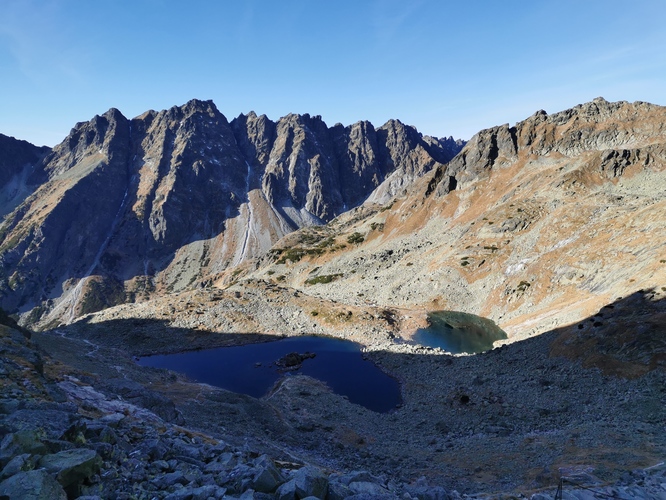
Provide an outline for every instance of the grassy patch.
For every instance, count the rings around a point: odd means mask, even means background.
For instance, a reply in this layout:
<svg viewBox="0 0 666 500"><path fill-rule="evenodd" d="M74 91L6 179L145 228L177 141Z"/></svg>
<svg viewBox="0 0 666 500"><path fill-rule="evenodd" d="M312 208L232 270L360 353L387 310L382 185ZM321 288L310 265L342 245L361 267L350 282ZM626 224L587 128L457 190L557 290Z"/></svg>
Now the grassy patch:
<svg viewBox="0 0 666 500"><path fill-rule="evenodd" d="M279 249L275 250L275 254L280 256L276 263L281 264L286 264L288 260L294 263L299 262L305 255L320 255L324 253L324 250L321 248L316 248L306 249L298 247L286 249Z"/></svg>
<svg viewBox="0 0 666 500"><path fill-rule="evenodd" d="M318 234L306 233L300 235L300 242L309 245L315 244L321 240L323 236Z"/></svg>
<svg viewBox="0 0 666 500"><path fill-rule="evenodd" d="M361 233L357 232L354 232L354 233L348 236L347 238L347 242L351 244L359 244L364 241L364 237Z"/></svg>
<svg viewBox="0 0 666 500"><path fill-rule="evenodd" d="M329 237L319 242L317 246L319 248L325 248L333 246L335 241L333 237Z"/></svg>
<svg viewBox="0 0 666 500"><path fill-rule="evenodd" d="M321 284L325 284L330 283L335 280L342 276L342 274L338 273L339 274L323 275L319 276L306 280L304 284L310 285Z"/></svg>

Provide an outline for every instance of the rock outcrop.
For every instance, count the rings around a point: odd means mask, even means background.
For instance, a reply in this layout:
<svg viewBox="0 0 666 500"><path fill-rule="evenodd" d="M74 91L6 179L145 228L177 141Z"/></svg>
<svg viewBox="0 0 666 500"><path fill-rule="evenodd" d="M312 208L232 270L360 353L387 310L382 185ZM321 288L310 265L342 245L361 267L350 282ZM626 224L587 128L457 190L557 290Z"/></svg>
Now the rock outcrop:
<svg viewBox="0 0 666 500"><path fill-rule="evenodd" d="M282 236L300 227L323 223L360 204L381 187L381 199L391 196L422 174L454 156L462 144L451 139L424 138L414 129L394 120L377 130L368 122L330 128L318 117L291 114L275 122L257 114L241 115L229 123L211 101L195 101L160 112L149 111L129 121L116 109L75 126L67 138L40 160L48 151L7 139L0 142L3 169L0 186L16 192L17 176L29 177L33 187L8 197L7 216L0 229L0 289L4 308L22 313L25 321L69 321L83 314L117 304L184 288L219 275L229 268L267 251Z"/></svg>

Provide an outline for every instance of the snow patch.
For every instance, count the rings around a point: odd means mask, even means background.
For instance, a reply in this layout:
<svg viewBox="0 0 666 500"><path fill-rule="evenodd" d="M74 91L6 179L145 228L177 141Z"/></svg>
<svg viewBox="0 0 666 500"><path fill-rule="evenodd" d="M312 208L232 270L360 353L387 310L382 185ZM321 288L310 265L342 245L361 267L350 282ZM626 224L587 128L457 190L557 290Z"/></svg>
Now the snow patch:
<svg viewBox="0 0 666 500"><path fill-rule="evenodd" d="M505 276L510 276L515 274L523 270L527 264L533 261L533 259L527 258L528 259L523 259L516 264L510 265L509 265L505 271Z"/></svg>

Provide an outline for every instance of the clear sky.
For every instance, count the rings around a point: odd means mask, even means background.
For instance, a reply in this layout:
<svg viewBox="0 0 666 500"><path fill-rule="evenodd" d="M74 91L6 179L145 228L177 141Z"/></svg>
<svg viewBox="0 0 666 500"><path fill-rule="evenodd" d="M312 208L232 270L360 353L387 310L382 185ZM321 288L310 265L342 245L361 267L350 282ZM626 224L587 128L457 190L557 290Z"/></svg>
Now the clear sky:
<svg viewBox="0 0 666 500"><path fill-rule="evenodd" d="M228 119L253 110L275 120L289 112L319 114L330 125L367 119L379 126L392 117L415 126L424 134L468 139L482 128L519 121L541 108L552 113L602 96L609 100L646 101L666 105L666 0L300 0L0 0L0 133L50 147L64 139L74 125L116 106L129 119L149 109L162 110L194 98L211 99Z"/></svg>

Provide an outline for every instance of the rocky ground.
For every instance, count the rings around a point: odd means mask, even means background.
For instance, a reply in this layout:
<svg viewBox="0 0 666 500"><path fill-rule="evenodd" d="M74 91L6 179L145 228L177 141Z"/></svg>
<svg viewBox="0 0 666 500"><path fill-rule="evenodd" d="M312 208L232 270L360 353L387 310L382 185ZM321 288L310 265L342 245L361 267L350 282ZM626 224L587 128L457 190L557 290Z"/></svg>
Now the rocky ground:
<svg viewBox="0 0 666 500"><path fill-rule="evenodd" d="M261 400L190 382L168 371L141 368L132 361L135 355L172 349L267 339L243 334L234 336L170 325L167 321L118 318L103 322L81 322L47 333L34 333L30 342L19 331L3 327L2 445L0 494L14 494L26 485L65 490L72 499L78 494L112 498L215 498L223 496L301 498L311 493L323 498L322 490L292 490L302 484L328 485L328 498L343 498L353 494L390 498L520 497L552 498L561 476L569 478L564 491L579 498L594 498L593 493L574 484L620 498L664 498L666 479L663 463L666 452L666 344L664 340L664 300L647 290L616 302L584 322L476 356L450 356L440 351L409 345L389 330L374 336L366 355L402 383L403 404L390 413L376 413L351 403L316 380L300 376L286 378ZM125 345L125 335L140 340ZM376 321L390 322L380 315Z"/></svg>

